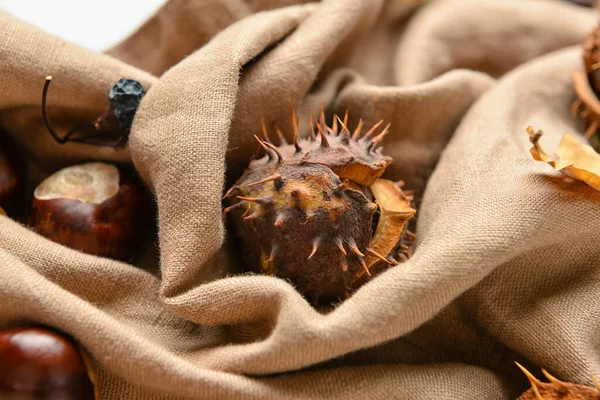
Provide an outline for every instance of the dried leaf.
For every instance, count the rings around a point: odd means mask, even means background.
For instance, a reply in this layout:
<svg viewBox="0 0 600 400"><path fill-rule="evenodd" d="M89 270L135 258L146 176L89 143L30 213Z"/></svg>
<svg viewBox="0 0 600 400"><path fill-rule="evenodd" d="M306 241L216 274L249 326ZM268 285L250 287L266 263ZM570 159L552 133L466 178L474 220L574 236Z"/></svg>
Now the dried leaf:
<svg viewBox="0 0 600 400"><path fill-rule="evenodd" d="M539 141L543 134L541 130L535 131L533 127L529 126L527 130L530 140L533 146L529 151L535 160L546 162L556 170L561 172L571 177L584 182L595 189L600 191L600 155L590 146L581 142L572 135L568 133L563 136L559 145L556 157L548 155L540 146Z"/></svg>
<svg viewBox="0 0 600 400"><path fill-rule="evenodd" d="M378 253L384 255L388 255L397 244L402 235L409 220L413 218L417 211L410 207L411 203L411 198L407 197L405 193L391 181L386 179L378 179L370 188L375 198L379 205L380 215L376 231L370 243L370 247ZM371 255L366 258L366 263L369 269L379 259Z"/></svg>

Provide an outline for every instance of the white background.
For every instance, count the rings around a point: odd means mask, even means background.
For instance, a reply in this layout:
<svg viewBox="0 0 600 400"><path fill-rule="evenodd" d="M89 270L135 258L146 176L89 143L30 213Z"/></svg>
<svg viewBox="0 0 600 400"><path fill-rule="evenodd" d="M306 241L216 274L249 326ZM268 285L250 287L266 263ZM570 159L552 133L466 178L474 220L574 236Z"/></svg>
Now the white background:
<svg viewBox="0 0 600 400"><path fill-rule="evenodd" d="M45 31L86 48L96 51L102 51L126 37L151 16L167 0L22 0L0 0L0 10L7 12L22 20L38 27Z"/></svg>

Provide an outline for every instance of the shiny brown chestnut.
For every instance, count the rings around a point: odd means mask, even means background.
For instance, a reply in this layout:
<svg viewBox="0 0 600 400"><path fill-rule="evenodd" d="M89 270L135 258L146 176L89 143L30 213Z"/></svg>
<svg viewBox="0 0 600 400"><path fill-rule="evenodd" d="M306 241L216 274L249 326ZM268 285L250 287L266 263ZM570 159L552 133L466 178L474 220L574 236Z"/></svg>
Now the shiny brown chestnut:
<svg viewBox="0 0 600 400"><path fill-rule="evenodd" d="M74 342L67 336L46 328L34 327L30 328L16 328L0 332L0 398L6 400L91 400L95 398L94 386L81 353Z"/></svg>
<svg viewBox="0 0 600 400"><path fill-rule="evenodd" d="M30 220L36 232L51 240L66 246L89 254L132 262L141 255L148 238L150 223L153 219L147 195L141 184L122 168L109 164L98 162L91 162L63 168L45 179L34 191Z"/></svg>

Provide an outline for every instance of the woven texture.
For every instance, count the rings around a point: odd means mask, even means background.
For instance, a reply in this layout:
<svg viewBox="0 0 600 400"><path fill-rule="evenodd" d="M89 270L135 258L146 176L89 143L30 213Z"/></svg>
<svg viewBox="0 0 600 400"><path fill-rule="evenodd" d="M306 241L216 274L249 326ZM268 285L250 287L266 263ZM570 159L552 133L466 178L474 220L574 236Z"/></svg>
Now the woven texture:
<svg viewBox="0 0 600 400"><path fill-rule="evenodd" d="M595 12L563 2L535 0L444 0L425 2L330 0L314 3L286 0L190 2L171 0L131 36L104 54L82 50L0 12L0 125L14 137L29 157L32 185L59 167L90 159L132 163L156 197L159 256L146 258L144 268L86 255L45 240L20 223L0 216L0 327L31 323L49 324L74 336L91 354L99 372L101 399L408 399L513 399L528 387L514 360L534 369L544 367L562 379L587 384L599 370L597 326L600 322L600 249L597 244L600 195L582 183L573 181L530 159L527 125L545 130L544 144L551 148L565 131L583 132L569 115L573 92L569 73L582 68L580 43L597 22ZM221 218L223 192L242 172L256 148L252 135L259 131L262 116L269 127L275 121L290 140L290 101L297 107L305 135L309 111L325 106L328 115L349 110L351 128L363 117L367 126L383 118L394 128L384 141L385 153L395 158L385 176L416 190L418 201L417 248L412 259L379 275L347 300L328 311L314 309L289 283L273 277L242 274ZM122 76L139 80L148 91L134 119L129 146L123 150L54 143L43 126L39 104L45 75L55 76L48 100L54 124L63 132L75 122L93 120L106 106L108 89Z"/></svg>

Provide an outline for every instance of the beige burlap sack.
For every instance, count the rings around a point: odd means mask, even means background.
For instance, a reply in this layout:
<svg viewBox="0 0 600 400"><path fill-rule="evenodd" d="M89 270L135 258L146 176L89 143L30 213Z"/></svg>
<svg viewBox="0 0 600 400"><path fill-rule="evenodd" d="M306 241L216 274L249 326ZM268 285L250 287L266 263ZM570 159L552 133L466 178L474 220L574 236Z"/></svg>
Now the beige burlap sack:
<svg viewBox="0 0 600 400"><path fill-rule="evenodd" d="M8 218L0 218L0 326L41 321L71 334L89 350L99 370L101 399L302 399L307 398L512 399L528 386L512 362L547 368L564 379L587 383L599 370L594 332L599 313L593 302L600 289L594 231L599 197L592 189L558 175L530 159L525 128L529 123L546 131L548 142L568 129L579 131L568 115L572 94L569 71L582 67L577 47L531 61L504 76L510 69L554 50L578 44L595 23L594 12L556 1L435 1L420 7L396 1L333 0L295 6L284 0L245 3L217 2L187 8L185 2L172 1L134 35L108 52L122 60L76 48L5 15L0 15L0 85L0 124L24 146L28 155L44 172L85 159L132 162L157 198L161 273L154 274L130 265L79 253L48 241ZM290 101L300 108L305 128L307 111L325 103L328 114L349 109L352 127L361 116L368 124L384 118L394 127L384 146L394 160L387 177L404 180L423 197L418 214L418 246L413 259L378 276L333 310L317 311L286 282L273 277L241 275L221 219L222 190L239 176L255 149L251 135L259 130L261 116L286 128ZM149 89L134 120L129 149L122 152L73 144L61 146L52 142L42 126L39 105L44 75L56 76L49 103L64 130L75 119L93 119L105 107L107 90L122 76L138 79Z"/></svg>

